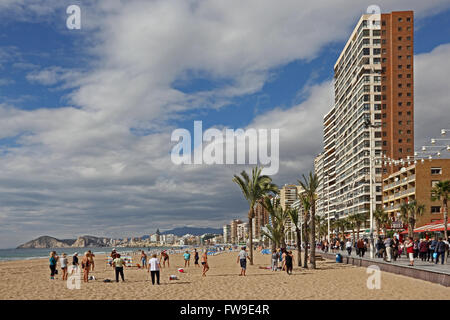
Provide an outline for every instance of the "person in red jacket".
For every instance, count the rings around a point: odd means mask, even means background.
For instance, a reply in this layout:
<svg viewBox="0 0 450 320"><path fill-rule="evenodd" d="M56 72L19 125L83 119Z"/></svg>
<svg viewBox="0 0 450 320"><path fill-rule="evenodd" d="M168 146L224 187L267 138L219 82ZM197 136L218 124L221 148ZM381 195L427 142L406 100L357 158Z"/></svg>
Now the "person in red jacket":
<svg viewBox="0 0 450 320"><path fill-rule="evenodd" d="M406 251L408 255L410 262L409 266L414 266L414 244L413 239L412 237L408 237L404 244L405 244Z"/></svg>

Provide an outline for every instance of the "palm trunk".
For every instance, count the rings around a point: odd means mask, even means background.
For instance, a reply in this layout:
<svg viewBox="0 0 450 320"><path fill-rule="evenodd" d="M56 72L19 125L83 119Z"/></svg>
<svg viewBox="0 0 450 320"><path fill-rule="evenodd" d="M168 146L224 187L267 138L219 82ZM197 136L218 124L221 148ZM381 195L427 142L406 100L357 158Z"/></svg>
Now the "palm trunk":
<svg viewBox="0 0 450 320"><path fill-rule="evenodd" d="M304 260L303 266L304 268L308 268L308 262L307 264L308 258L308 235L307 224L307 220L308 216L306 214L305 219L305 220L303 224L303 236L304 240L303 242L305 247Z"/></svg>
<svg viewBox="0 0 450 320"><path fill-rule="evenodd" d="M301 241L300 230L297 226L296 228L297 241L298 257L298 266L301 267Z"/></svg>
<svg viewBox="0 0 450 320"><path fill-rule="evenodd" d="M310 235L310 241L311 245L310 256L310 266L313 270L314 269L316 268L315 257L315 201L312 197L311 202L311 217L310 222L311 220Z"/></svg>
<svg viewBox="0 0 450 320"><path fill-rule="evenodd" d="M249 245L250 265L253 265L253 247L252 226L252 218L249 218L249 226L248 231L249 229Z"/></svg>
<svg viewBox="0 0 450 320"><path fill-rule="evenodd" d="M443 200L444 222L444 235L446 242L448 239L448 233L447 229L448 217L448 213L447 200L445 197ZM446 247L444 256L445 262L446 263L447 263L448 253L448 249L446 245Z"/></svg>
<svg viewBox="0 0 450 320"><path fill-rule="evenodd" d="M448 213L447 200L445 197L443 200L444 222L444 234L445 240L448 240L448 233L447 229L448 219Z"/></svg>
<svg viewBox="0 0 450 320"><path fill-rule="evenodd" d="M412 239L413 235L413 226L411 224L411 216L409 213L408 218L408 237L411 237Z"/></svg>

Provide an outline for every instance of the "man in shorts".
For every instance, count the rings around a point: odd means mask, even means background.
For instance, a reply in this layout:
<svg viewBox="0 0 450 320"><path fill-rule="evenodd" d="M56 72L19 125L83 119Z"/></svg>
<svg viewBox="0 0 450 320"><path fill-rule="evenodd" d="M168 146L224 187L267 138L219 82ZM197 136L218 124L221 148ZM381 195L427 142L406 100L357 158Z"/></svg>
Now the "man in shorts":
<svg viewBox="0 0 450 320"><path fill-rule="evenodd" d="M237 258L237 263L240 263L241 269L240 275L238 276L245 276L246 270L246 261L247 259L251 260L250 259L247 252L246 253L246 248L247 247L243 246L240 251Z"/></svg>

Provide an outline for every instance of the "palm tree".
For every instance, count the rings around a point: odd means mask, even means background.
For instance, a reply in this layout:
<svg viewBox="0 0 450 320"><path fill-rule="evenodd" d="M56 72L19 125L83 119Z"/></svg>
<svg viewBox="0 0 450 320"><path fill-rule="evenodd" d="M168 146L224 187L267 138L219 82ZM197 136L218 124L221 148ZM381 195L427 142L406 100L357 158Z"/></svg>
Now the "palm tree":
<svg viewBox="0 0 450 320"><path fill-rule="evenodd" d="M401 214L401 218L403 222L408 224L408 237L413 237L413 235L415 224L417 220L417 218L423 214L425 210L425 205L421 204L418 204L417 200L413 200L407 203L403 203L400 208Z"/></svg>
<svg viewBox="0 0 450 320"><path fill-rule="evenodd" d="M299 214L298 210L290 208L288 210L287 208L287 213L291 221L295 226L296 238L297 238L298 258L298 266L301 266L301 235L299 225Z"/></svg>
<svg viewBox="0 0 450 320"><path fill-rule="evenodd" d="M253 265L253 230L252 221L254 217L254 208L258 200L262 199L264 195L265 195L271 192L278 193L278 187L272 183L272 179L266 175L261 175L262 168L256 167L252 169L252 177L250 178L248 174L244 171L241 172L241 177L234 175L233 181L239 186L245 198L248 202L249 206L248 218L249 220L248 233L250 252L250 265Z"/></svg>
<svg viewBox="0 0 450 320"><path fill-rule="evenodd" d="M311 204L310 206L309 198L302 194L299 194L300 200L302 204L303 210L303 235L305 247L304 259L304 263L303 267L308 269L308 263L307 265L308 257L308 242L309 244L308 237L308 225L309 215Z"/></svg>
<svg viewBox="0 0 450 320"><path fill-rule="evenodd" d="M389 217L388 213L383 210L385 209L379 208L373 212L373 216L376 222L377 231L377 235L381 234L380 233L380 229L382 229L385 236L386 236L386 225L389 221Z"/></svg>
<svg viewBox="0 0 450 320"><path fill-rule="evenodd" d="M362 223L363 224L367 220L367 216L366 213L359 213L357 214L353 214L351 217L353 224L354 222L354 227L356 227L357 238L359 239L359 235Z"/></svg>
<svg viewBox="0 0 450 320"><path fill-rule="evenodd" d="M310 264L311 268L316 269L315 256L315 243L316 245L315 238L315 204L317 196L316 193L319 184L317 175L310 172L308 179L303 175L303 181L298 180L299 184L303 187L305 194L309 201L310 205L310 211L311 215L310 220L310 241L311 245Z"/></svg>
<svg viewBox="0 0 450 320"><path fill-rule="evenodd" d="M356 243L355 232L356 222L354 216L349 216L346 218L348 225L348 227L352 230L352 234L353 242Z"/></svg>
<svg viewBox="0 0 450 320"><path fill-rule="evenodd" d="M275 227L269 224L267 224L266 227L268 231L267 232L263 230L261 233L272 241L272 252L275 252L277 246L280 245L281 241L281 235L282 235L278 227Z"/></svg>
<svg viewBox="0 0 450 320"><path fill-rule="evenodd" d="M450 191L450 180L446 180L444 181L440 181L433 187L432 192L433 196L432 199L435 200L440 200L442 199L443 206L444 220L444 236L447 241L448 237L447 227L448 221L448 205L447 207Z"/></svg>
<svg viewBox="0 0 450 320"><path fill-rule="evenodd" d="M318 240L321 241L321 237L322 231L323 223L325 220L322 216L316 215L318 216L315 216L317 228L317 232Z"/></svg>

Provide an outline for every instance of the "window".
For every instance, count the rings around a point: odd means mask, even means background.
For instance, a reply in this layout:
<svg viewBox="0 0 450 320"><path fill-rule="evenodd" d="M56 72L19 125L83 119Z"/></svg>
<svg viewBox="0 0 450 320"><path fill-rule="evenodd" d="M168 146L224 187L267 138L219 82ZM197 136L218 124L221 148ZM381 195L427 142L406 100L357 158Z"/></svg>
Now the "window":
<svg viewBox="0 0 450 320"><path fill-rule="evenodd" d="M373 39L373 44L380 44L381 43L380 39Z"/></svg>
<svg viewBox="0 0 450 320"><path fill-rule="evenodd" d="M408 16L406 19L407 22L410 22L411 20L410 16L409 18Z"/></svg>
<svg viewBox="0 0 450 320"><path fill-rule="evenodd" d="M411 65L407 65L407 69L411 69Z"/></svg>
<svg viewBox="0 0 450 320"><path fill-rule="evenodd" d="M402 143L402 139L400 139L399 138L398 143Z"/></svg>
<svg viewBox="0 0 450 320"><path fill-rule="evenodd" d="M411 40L411 36L407 36L406 40L409 40L407 41Z"/></svg>
<svg viewBox="0 0 450 320"><path fill-rule="evenodd" d="M398 65L398 69L402 69L402 65Z"/></svg>
<svg viewBox="0 0 450 320"><path fill-rule="evenodd" d="M402 22L402 18L400 16L398 19L398 22Z"/></svg>
<svg viewBox="0 0 450 320"><path fill-rule="evenodd" d="M381 34L380 30L373 30L372 34L374 35L372 36L380 36Z"/></svg>
<svg viewBox="0 0 450 320"><path fill-rule="evenodd" d="M398 46L398 50L402 50L402 46Z"/></svg>
<svg viewBox="0 0 450 320"><path fill-rule="evenodd" d="M431 168L431 174L434 175L438 175L442 174L442 168L434 167L435 168Z"/></svg>
<svg viewBox="0 0 450 320"><path fill-rule="evenodd" d="M398 102L398 106L401 107L402 106L402 102Z"/></svg>
<svg viewBox="0 0 450 320"><path fill-rule="evenodd" d="M381 23L383 27L384 26L386 25L386 21L384 20L383 19Z"/></svg>
<svg viewBox="0 0 450 320"><path fill-rule="evenodd" d="M401 60L402 58L401 54L400 56L399 54L398 59Z"/></svg>
<svg viewBox="0 0 450 320"><path fill-rule="evenodd" d="M411 74L407 74L407 78L411 78Z"/></svg>
<svg viewBox="0 0 450 320"><path fill-rule="evenodd" d="M441 207L439 206L432 206L431 209L431 213L434 214L439 214L441 209Z"/></svg>
<svg viewBox="0 0 450 320"><path fill-rule="evenodd" d="M398 150L399 153L402 153L403 151L402 147L401 149L400 147Z"/></svg>
<svg viewBox="0 0 450 320"><path fill-rule="evenodd" d="M402 116L402 112L398 112L398 115L401 116Z"/></svg>
<svg viewBox="0 0 450 320"><path fill-rule="evenodd" d="M401 41L402 39L401 35L399 38L398 36L398 41Z"/></svg>
<svg viewBox="0 0 450 320"><path fill-rule="evenodd" d="M398 31L402 31L402 27L398 27Z"/></svg>

